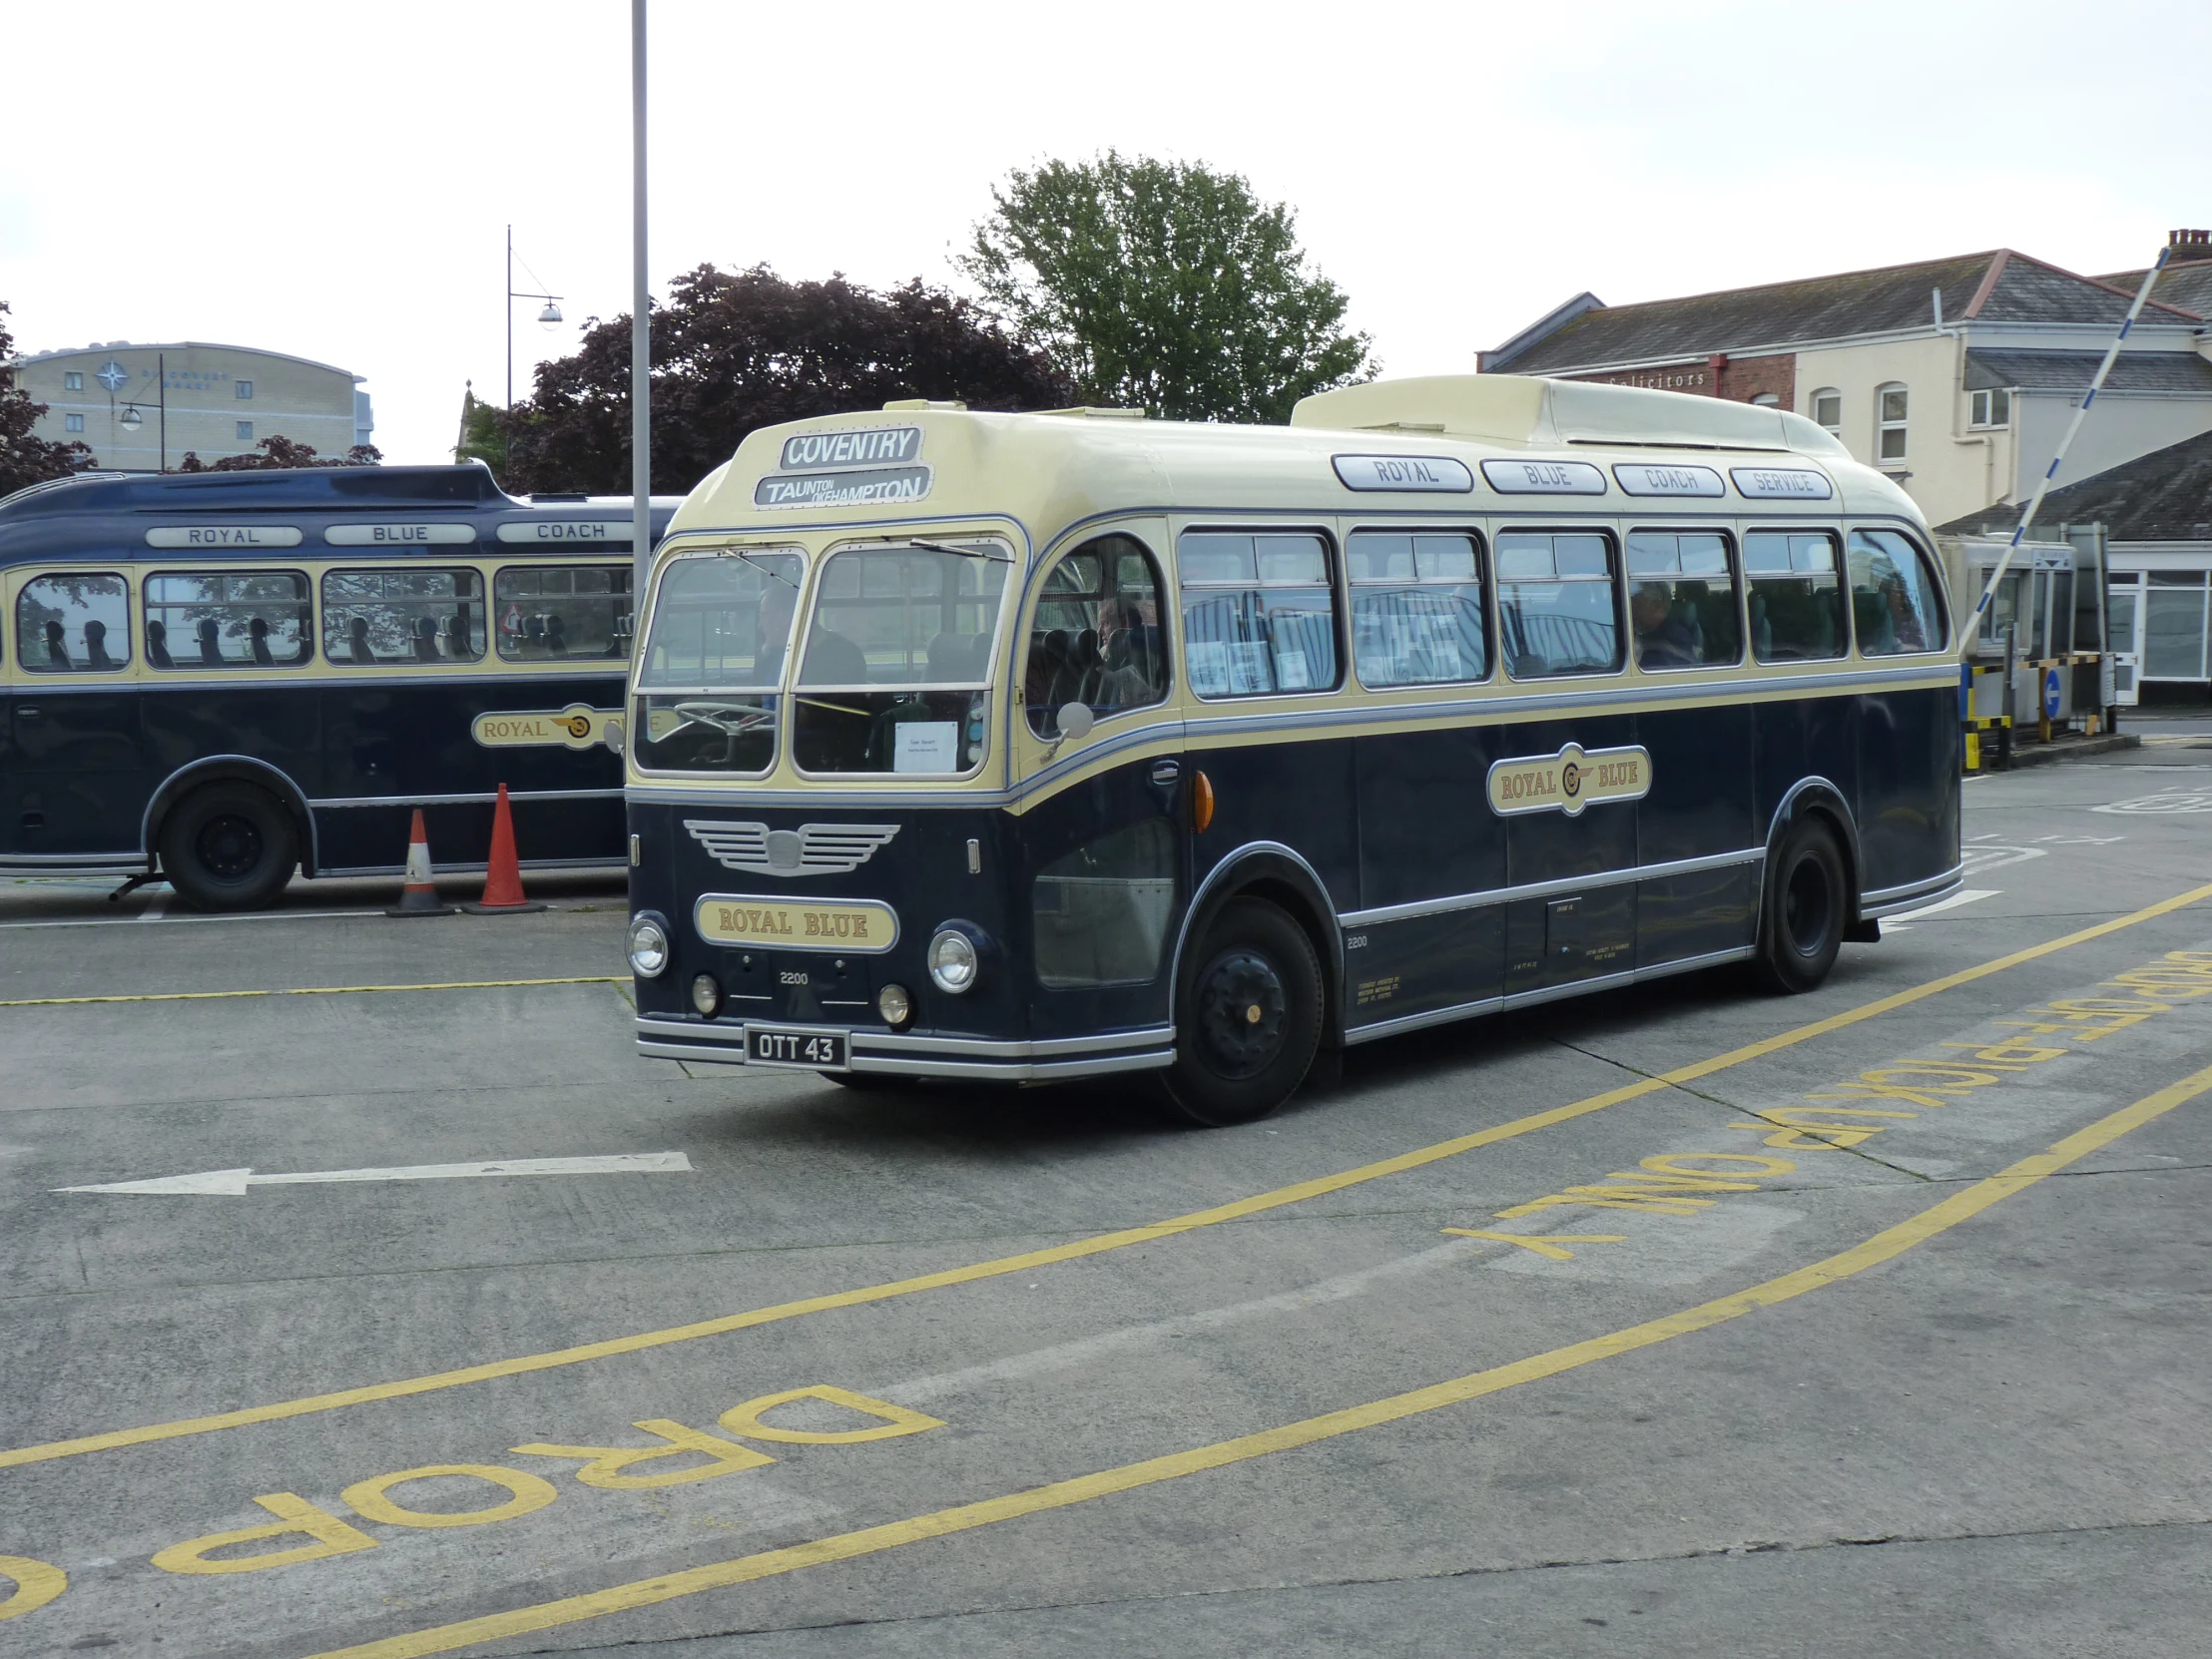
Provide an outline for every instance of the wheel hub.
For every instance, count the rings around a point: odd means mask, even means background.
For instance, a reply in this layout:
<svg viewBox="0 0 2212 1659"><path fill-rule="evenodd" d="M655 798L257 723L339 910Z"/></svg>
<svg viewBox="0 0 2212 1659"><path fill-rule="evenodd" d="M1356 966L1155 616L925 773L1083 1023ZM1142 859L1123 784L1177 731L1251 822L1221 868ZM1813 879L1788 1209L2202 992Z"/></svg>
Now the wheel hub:
<svg viewBox="0 0 2212 1659"><path fill-rule="evenodd" d="M1251 1077L1267 1067L1282 1050L1288 1026L1288 1000L1281 974L1269 957L1247 946L1225 952L1208 965L1196 995L1200 1042L1211 1070L1233 1080Z"/></svg>
<svg viewBox="0 0 2212 1659"><path fill-rule="evenodd" d="M1784 895L1783 918L1791 947L1803 956L1817 956L1826 944L1834 920L1835 900L1827 869L1817 857L1801 857L1789 873Z"/></svg>
<svg viewBox="0 0 2212 1659"><path fill-rule="evenodd" d="M265 843L259 829L250 819L241 815L225 814L213 818L201 828L195 841L195 849L204 868L219 879L234 881L250 876L261 862L265 853Z"/></svg>

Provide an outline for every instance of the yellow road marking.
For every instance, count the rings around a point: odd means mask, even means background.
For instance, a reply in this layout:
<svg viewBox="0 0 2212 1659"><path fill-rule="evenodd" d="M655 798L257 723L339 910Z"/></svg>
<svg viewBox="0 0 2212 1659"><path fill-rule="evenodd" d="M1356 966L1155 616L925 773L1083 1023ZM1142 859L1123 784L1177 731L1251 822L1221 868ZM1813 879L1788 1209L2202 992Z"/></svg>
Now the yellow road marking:
<svg viewBox="0 0 2212 1659"><path fill-rule="evenodd" d="M0 1001L0 1008L307 996L440 991L469 989L528 987L579 984L614 984L624 982L613 975L480 981L316 987L164 993L147 993L23 999Z"/></svg>
<svg viewBox="0 0 2212 1659"><path fill-rule="evenodd" d="M2209 883L2114 919L1967 968L1704 1060L1578 1101L1368 1164L1166 1220L1029 1252L878 1284L830 1293L673 1327L442 1372L221 1412L0 1451L0 1469L313 1414L607 1359L794 1319L977 1282L1142 1245L1314 1199L1422 1167L1693 1081L1918 1002L1932 996L2180 909L2212 896Z"/></svg>
<svg viewBox="0 0 2212 1659"><path fill-rule="evenodd" d="M1492 1369L1243 1436L997 1497L778 1549L323 1653L314 1659L411 1659L627 1611L1003 1522L1286 1451L1482 1397L1714 1327L1838 1283L1903 1255L2212 1088L2211 1066L2108 1116L1846 1251L1737 1293L1649 1322Z"/></svg>

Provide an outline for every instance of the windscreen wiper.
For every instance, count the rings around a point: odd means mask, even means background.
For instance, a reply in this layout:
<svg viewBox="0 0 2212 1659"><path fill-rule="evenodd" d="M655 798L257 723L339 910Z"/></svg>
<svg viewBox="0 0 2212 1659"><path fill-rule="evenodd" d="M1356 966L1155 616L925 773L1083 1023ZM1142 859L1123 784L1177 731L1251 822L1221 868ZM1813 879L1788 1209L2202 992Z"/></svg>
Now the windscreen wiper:
<svg viewBox="0 0 2212 1659"><path fill-rule="evenodd" d="M956 546L938 542L909 538L908 545L925 550L934 551L960 557L1010 564L1015 562L1009 555L989 549Z"/></svg>
<svg viewBox="0 0 2212 1659"><path fill-rule="evenodd" d="M719 550L724 555L736 557L761 573L774 579L798 592L798 584L792 581L744 550L735 548L728 548Z"/></svg>

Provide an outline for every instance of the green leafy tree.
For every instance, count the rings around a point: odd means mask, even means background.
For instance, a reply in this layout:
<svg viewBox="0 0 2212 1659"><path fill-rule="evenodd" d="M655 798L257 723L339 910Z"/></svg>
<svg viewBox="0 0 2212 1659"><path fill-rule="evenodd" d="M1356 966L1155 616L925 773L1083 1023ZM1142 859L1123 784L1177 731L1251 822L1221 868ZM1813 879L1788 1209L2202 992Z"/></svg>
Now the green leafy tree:
<svg viewBox="0 0 2212 1659"><path fill-rule="evenodd" d="M958 399L979 410L1014 410L1067 405L1074 387L1042 352L1012 337L967 300L914 280L879 293L834 275L827 280L788 281L765 266L734 273L703 265L672 281L669 301L650 313L652 488L683 492L731 457L746 434L765 425L911 398ZM498 414L506 458L495 470L508 491L630 491L631 319L624 315L586 329L576 354L537 366L532 398Z"/></svg>
<svg viewBox="0 0 2212 1659"><path fill-rule="evenodd" d="M1176 419L1285 422L1299 397L1375 375L1370 336L1342 327L1350 299L1336 284L1309 268L1287 204L1262 204L1246 179L1199 165L1125 158L1111 151L1091 163L1048 162L993 189L995 213L975 229L971 251L957 263L993 306L1074 375L1086 398Z"/></svg>
<svg viewBox="0 0 2212 1659"><path fill-rule="evenodd" d="M5 321L10 305L0 299L0 497L46 480L65 477L93 466L94 455L82 440L56 441L32 436L33 425L48 411L48 405L35 402L17 382L11 364L15 355L12 335Z"/></svg>
<svg viewBox="0 0 2212 1659"><path fill-rule="evenodd" d="M211 463L202 461L195 452L189 450L176 470L186 473L359 466L380 464L382 455L373 444L351 445L344 457L320 457L312 446L276 434L260 440L256 451L226 456Z"/></svg>
<svg viewBox="0 0 2212 1659"><path fill-rule="evenodd" d="M465 388L457 443L454 449L455 461L481 460L497 475L503 475L506 468L508 444L499 406L474 398L472 385Z"/></svg>

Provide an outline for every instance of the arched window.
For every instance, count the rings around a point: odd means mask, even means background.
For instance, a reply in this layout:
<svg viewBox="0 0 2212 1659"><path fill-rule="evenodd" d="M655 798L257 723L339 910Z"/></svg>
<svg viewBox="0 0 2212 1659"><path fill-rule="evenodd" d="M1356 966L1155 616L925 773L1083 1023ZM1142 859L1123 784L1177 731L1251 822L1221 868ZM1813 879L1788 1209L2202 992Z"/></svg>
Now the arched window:
<svg viewBox="0 0 2212 1659"><path fill-rule="evenodd" d="M1839 437L1843 422L1842 407L1843 401L1840 389L1829 387L1815 390L1812 394L1809 405L1811 416L1814 422Z"/></svg>
<svg viewBox="0 0 2212 1659"><path fill-rule="evenodd" d="M1752 406L1767 407L1779 407L1780 400L1779 395L1769 392L1756 394L1751 400Z"/></svg>
<svg viewBox="0 0 2212 1659"><path fill-rule="evenodd" d="M1877 388L1877 456L1881 462L1904 460L1907 456L1908 418L1908 389L1902 384L1892 383Z"/></svg>

